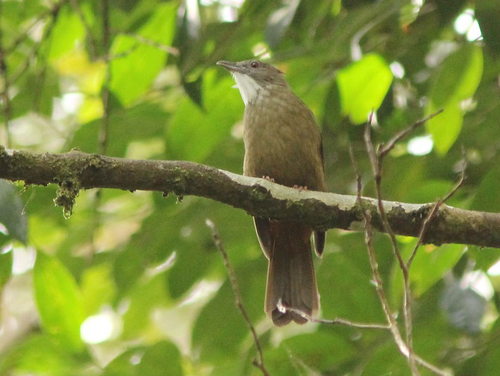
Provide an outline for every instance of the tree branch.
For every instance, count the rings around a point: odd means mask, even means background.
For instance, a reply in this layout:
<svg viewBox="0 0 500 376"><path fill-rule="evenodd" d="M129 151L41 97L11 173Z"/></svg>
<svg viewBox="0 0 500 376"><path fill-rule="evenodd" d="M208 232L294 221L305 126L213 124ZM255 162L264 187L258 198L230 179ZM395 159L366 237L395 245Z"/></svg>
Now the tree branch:
<svg viewBox="0 0 500 376"><path fill-rule="evenodd" d="M113 188L132 191L139 190L157 191L179 195L192 195L207 198L242 209L251 215L277 219L297 219L319 230L334 228L349 230L362 230L363 214L359 207L356 196L300 190L282 186L263 179L246 177L204 165L183 161L134 160L110 157L73 151L63 154L37 153L9 150L0 146L0 178L39 185L58 184L60 188L56 202L64 207L65 211L71 212L72 204L80 189L101 188ZM436 244L457 243L500 248L500 214L463 210L442 204L427 227L423 242ZM395 234L418 237L424 221L435 204L413 204L382 201L390 226ZM363 205L370 214L372 227L377 231L385 232L377 207L377 200L363 197Z"/></svg>

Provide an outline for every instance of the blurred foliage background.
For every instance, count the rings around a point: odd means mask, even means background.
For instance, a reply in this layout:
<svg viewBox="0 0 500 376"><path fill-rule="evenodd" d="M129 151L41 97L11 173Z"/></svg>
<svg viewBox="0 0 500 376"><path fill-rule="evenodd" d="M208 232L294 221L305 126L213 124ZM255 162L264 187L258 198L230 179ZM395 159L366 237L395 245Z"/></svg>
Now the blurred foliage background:
<svg viewBox="0 0 500 376"><path fill-rule="evenodd" d="M496 0L467 1L423 0L188 0L182 1L132 0L1 0L0 5L0 59L2 143L10 148L46 152L65 152L72 148L126 158L189 160L240 173L243 159L242 124L244 105L230 75L214 63L219 60L243 60L257 56L283 69L292 88L313 110L323 131L328 189L336 193L355 194L355 178L348 151L351 145L362 172L366 195L374 195L371 171L362 141L363 124L372 108L376 110L375 141L382 142L412 123L443 107L441 114L396 147L384 163L383 192L386 199L418 203L429 202L445 195L457 180L463 148L468 163L466 183L449 204L475 210L500 212L500 145L500 3ZM250 217L241 211L197 197L163 197L161 193L110 190L80 192L73 215L67 220L53 202L57 187L26 187L0 181L0 284L1 290L0 375L260 375L252 363L257 353L249 331L236 306L223 264L204 219L214 220L236 273L246 308L258 332L270 375L409 375L409 369L388 332L313 324L274 328L262 310L267 262L261 254ZM498 375L500 364L500 278L500 250L451 245L437 247L428 244L419 251L411 271L414 306L415 349L423 358L458 375ZM385 321L373 284L362 233L330 230L324 258L315 260L324 318L340 317L367 323ZM377 235L374 240L381 272L395 313L402 311L402 280L386 236ZM399 237L402 249L408 255L416 240Z"/></svg>

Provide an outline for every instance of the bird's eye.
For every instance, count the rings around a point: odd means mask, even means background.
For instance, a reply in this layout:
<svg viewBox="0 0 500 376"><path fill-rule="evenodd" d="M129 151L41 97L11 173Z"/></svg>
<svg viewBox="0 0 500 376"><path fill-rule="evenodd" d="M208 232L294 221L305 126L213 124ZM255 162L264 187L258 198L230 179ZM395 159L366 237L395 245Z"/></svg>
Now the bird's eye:
<svg viewBox="0 0 500 376"><path fill-rule="evenodd" d="M253 68L257 68L259 65L260 64L256 61L252 61L251 63L251 67Z"/></svg>

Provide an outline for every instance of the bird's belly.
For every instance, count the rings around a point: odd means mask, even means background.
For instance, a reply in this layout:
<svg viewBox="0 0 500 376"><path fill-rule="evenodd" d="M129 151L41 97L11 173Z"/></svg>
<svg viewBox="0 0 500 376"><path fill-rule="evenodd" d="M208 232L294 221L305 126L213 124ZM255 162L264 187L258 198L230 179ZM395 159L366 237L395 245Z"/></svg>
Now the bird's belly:
<svg viewBox="0 0 500 376"><path fill-rule="evenodd" d="M322 162L319 155L319 137L315 135L308 135L287 126L283 126L273 129L269 127L262 127L255 129L247 129L245 136L245 151L244 174L248 176L272 178L277 183L289 186L300 186L312 189L320 189L318 180L322 180L318 175L322 169Z"/></svg>

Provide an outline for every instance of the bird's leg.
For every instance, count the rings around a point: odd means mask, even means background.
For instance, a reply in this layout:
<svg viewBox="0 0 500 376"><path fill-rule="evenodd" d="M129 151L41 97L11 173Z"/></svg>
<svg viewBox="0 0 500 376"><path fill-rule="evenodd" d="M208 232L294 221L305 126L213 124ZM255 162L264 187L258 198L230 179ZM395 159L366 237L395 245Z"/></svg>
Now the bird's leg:
<svg viewBox="0 0 500 376"><path fill-rule="evenodd" d="M308 190L307 186L301 186L295 185L292 187L299 190L299 192L303 191L307 191Z"/></svg>

